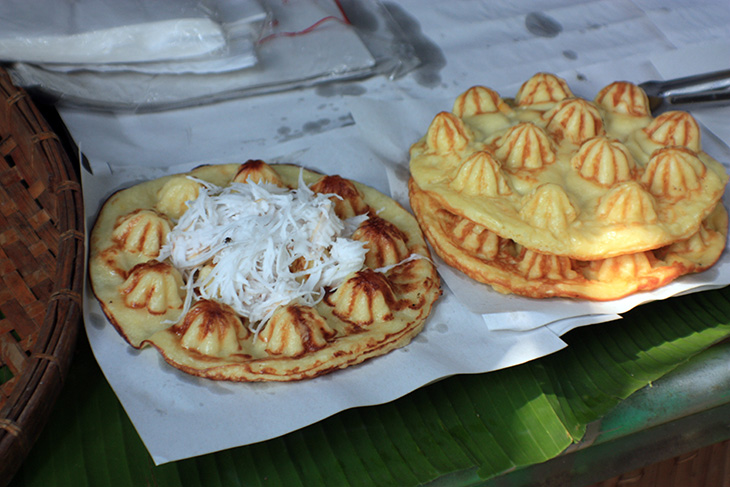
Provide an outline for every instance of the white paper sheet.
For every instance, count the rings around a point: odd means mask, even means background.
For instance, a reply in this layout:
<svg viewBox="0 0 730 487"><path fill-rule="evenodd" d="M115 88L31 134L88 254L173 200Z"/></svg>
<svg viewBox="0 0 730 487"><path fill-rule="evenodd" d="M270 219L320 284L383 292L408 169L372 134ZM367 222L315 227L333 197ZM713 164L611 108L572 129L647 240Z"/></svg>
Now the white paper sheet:
<svg viewBox="0 0 730 487"><path fill-rule="evenodd" d="M556 351L564 345L555 334L544 328L527 333L499 332L488 334L475 333L474 329L485 326L477 317L461 315L459 304L448 293L442 299L427 327L410 345L375 360L309 381L286 384L269 383L239 384L215 382L186 375L165 364L154 349L135 351L124 342L101 314L94 303L87 302L86 327L97 361L157 464L273 438L298 429L348 408L389 402L425 384L456 373L471 373L507 367Z"/></svg>
<svg viewBox="0 0 730 487"><path fill-rule="evenodd" d="M105 114L62 109L62 117L95 169L95 180L84 174L84 192L90 224L101 200L113 190L132 182L168 172L167 166L183 162L182 170L198 162L242 162L249 158L296 163L359 180L408 203L401 183L409 146L422 135L437 110L448 109L455 96L474 84L488 84L507 94L537 70L554 71L567 77L576 94L589 95L615 78L640 81L661 75L650 62L650 54L667 55L667 64L688 62L674 43L690 38L698 42L713 42L712 36L698 38L703 31L663 33L652 18L682 6L682 2L545 0L538 2L489 1L447 2L405 0L388 5L395 17L403 20L425 62L424 69L396 82L377 79L313 90L240 100L182 110L142 114ZM165 365L153 350L134 352L105 321L94 300L85 295L86 330L98 361L157 464L270 438L299 428L347 408L388 401L432 381L456 373L485 372L540 357L564 347L558 336L573 328L617 317L612 310L571 308L567 313L549 309L547 315L505 304L504 296L486 318L461 304L448 285L422 335L404 349L316 380L294 384L220 384L188 377ZM564 29L553 37L524 34L527 15L534 11L549 15ZM726 2L704 2L695 7L715 25L711 32L721 31ZM695 70L714 62L713 52L700 50L692 55ZM710 274L686 277L699 280L691 285L724 285ZM727 117L717 115L716 122L727 127ZM724 266L711 272L725 274Z"/></svg>
<svg viewBox="0 0 730 487"><path fill-rule="evenodd" d="M467 312L446 288L423 332L407 347L370 361L317 379L289 384L230 384L195 378L177 371L162 360L158 352L152 349L137 351L129 347L107 321L90 291L85 292L84 309L86 331L97 361L157 464L272 438L315 422L347 408L388 402L431 382L454 374L483 372L511 366L555 352L566 345L547 327L525 332L504 331L491 333L480 316ZM250 154L272 162L297 162L330 174L345 174L387 192L387 179L383 169L356 135L354 126L336 130L337 142L332 143L331 133L297 140ZM84 200L87 213L87 227L91 230L99 205L113 192L142 180L191 169L192 163L171 167L110 166L105 163L91 161L94 174L83 171Z"/></svg>

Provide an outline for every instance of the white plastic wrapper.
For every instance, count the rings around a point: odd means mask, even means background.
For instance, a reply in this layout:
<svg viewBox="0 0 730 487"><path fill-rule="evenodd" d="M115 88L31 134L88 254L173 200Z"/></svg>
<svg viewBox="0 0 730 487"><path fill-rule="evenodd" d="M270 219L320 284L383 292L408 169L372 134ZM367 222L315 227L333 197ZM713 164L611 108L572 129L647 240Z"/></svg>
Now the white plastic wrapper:
<svg viewBox="0 0 730 487"><path fill-rule="evenodd" d="M318 0L208 0L211 17L218 21L225 36L224 44L202 55L156 62L86 61L65 62L60 57L51 62L17 62L10 67L9 73L17 85L38 91L64 105L121 111L152 111L172 109L311 86L327 82L357 79L383 74L392 78L402 76L420 63L413 48L403 37L384 6L377 0L353 0L341 3L357 10L357 20L368 19L365 25L350 22L333 0ZM159 29L159 25L149 23L146 28ZM91 3L108 0L82 0Z"/></svg>
<svg viewBox="0 0 730 487"><path fill-rule="evenodd" d="M197 0L130 0L126 1L108 0L3 0L0 4L0 59L7 61L21 61L39 63L103 63L142 62L189 58L202 55L222 48L226 41L221 25L210 17L210 10L205 3Z"/></svg>
<svg viewBox="0 0 730 487"><path fill-rule="evenodd" d="M211 5L208 14L220 24L225 40L221 46L212 51L196 56L179 59L168 59L160 61L131 62L100 62L68 63L55 62L39 63L39 67L52 72L71 73L79 71L86 71L94 73L107 73L132 72L150 74L181 74L194 73L199 74L229 72L254 66L258 61L255 43L261 32L267 18L267 12L257 0L242 0L230 1L221 0L215 5ZM160 26L144 25L149 28L160 28Z"/></svg>

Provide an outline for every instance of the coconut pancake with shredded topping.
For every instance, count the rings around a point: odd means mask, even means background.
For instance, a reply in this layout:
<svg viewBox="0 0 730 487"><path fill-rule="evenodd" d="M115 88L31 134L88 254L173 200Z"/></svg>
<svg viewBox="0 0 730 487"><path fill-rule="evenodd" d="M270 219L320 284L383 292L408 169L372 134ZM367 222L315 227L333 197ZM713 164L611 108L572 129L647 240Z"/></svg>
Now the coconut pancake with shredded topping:
<svg viewBox="0 0 730 487"><path fill-rule="evenodd" d="M325 176L291 165L270 165L260 161L202 167L186 173L145 182L116 193L104 203L91 234L89 267L91 286L111 324L134 347L154 346L168 363L188 373L212 379L242 381L286 381L310 378L358 363L407 344L421 330L440 292L439 280L416 220L393 200L371 188L337 176Z"/></svg>

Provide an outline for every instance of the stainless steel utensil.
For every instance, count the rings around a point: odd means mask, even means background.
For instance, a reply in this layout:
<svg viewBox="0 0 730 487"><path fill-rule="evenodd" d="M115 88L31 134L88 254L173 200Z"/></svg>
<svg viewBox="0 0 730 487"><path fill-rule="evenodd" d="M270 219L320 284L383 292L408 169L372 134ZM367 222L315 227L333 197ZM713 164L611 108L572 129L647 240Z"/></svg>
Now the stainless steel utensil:
<svg viewBox="0 0 730 487"><path fill-rule="evenodd" d="M646 93L649 98L650 107L654 115L670 110L677 109L689 110L690 106L699 107L730 105L730 69L661 81L655 80L638 84Z"/></svg>

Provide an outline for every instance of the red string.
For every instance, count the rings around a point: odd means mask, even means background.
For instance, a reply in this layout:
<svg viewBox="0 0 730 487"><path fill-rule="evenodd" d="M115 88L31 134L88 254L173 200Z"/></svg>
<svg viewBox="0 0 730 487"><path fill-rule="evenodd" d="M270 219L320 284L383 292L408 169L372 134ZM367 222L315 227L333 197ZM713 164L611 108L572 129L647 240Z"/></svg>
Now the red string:
<svg viewBox="0 0 730 487"><path fill-rule="evenodd" d="M319 20L310 26L300 31L274 33L264 37L258 41L260 44L278 37L294 37L306 34L313 31L326 22L330 21L334 21L342 23L346 25L352 25L344 10L339 0L333 0L342 15L342 18L334 16L328 16Z"/></svg>
<svg viewBox="0 0 730 487"><path fill-rule="evenodd" d="M340 12L344 20L342 21L346 24L350 26L351 22L347 16L340 2L340 0L334 0L334 1Z"/></svg>

